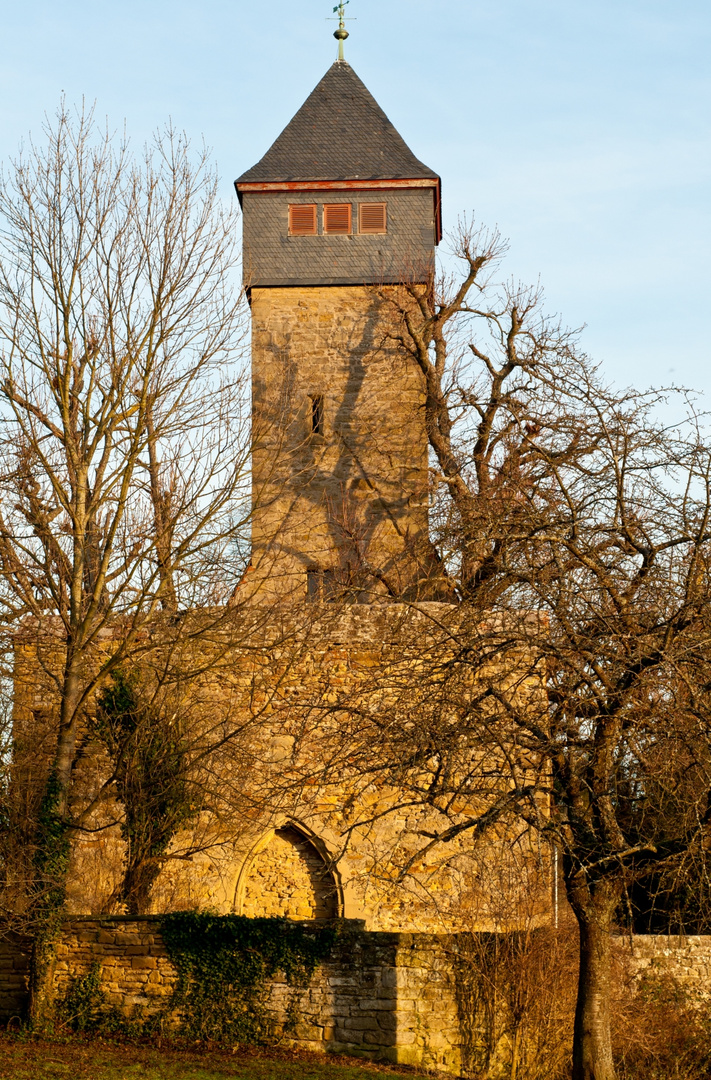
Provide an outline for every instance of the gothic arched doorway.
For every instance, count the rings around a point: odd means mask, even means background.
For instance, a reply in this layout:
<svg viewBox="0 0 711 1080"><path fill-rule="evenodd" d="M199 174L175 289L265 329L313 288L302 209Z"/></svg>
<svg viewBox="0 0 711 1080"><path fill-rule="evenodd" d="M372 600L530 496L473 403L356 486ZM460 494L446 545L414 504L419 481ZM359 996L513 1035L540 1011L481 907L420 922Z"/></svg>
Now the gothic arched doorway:
<svg viewBox="0 0 711 1080"><path fill-rule="evenodd" d="M288 825L276 830L266 844L258 849L244 869L238 886L237 907L245 916L282 916L297 920L322 920L336 917L339 913L338 890L334 877L314 844L294 826Z"/></svg>

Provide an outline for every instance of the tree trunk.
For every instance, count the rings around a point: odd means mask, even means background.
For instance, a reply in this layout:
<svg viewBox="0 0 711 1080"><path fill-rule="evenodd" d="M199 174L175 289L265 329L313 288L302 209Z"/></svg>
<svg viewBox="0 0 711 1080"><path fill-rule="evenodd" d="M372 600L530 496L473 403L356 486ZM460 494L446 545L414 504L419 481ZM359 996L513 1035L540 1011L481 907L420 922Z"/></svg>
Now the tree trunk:
<svg viewBox="0 0 711 1080"><path fill-rule="evenodd" d="M80 678L76 656L69 656L66 663L61 692L59 726L55 763L55 769L58 786L56 811L61 817L66 817L68 811L70 782L76 757L76 748L78 729L78 704L81 695ZM71 644L68 644L68 651L75 652Z"/></svg>
<svg viewBox="0 0 711 1080"><path fill-rule="evenodd" d="M601 910L593 903L584 914L578 914L580 937L580 964L574 1030L572 1080L615 1080L616 1075L612 1055L610 1016L611 950L611 936L612 910L607 902L600 905Z"/></svg>
<svg viewBox="0 0 711 1080"><path fill-rule="evenodd" d="M55 959L54 941L47 941L44 936L36 936L32 942L25 1018L32 1031L39 1034L50 1028L54 1002L53 997L53 982Z"/></svg>

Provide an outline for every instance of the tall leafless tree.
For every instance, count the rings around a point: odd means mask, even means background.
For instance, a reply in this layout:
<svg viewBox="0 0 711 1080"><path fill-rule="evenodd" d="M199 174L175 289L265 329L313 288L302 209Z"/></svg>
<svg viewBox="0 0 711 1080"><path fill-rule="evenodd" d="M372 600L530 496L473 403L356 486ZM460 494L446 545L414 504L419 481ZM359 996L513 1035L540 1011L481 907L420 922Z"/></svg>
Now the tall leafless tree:
<svg viewBox="0 0 711 1080"><path fill-rule="evenodd" d="M246 407L242 297L236 285L236 220L220 200L217 177L205 151L193 152L185 137L167 129L140 156L132 153L126 141L100 129L91 112L72 113L63 105L38 144L31 142L1 179L0 203L0 621L13 657L16 711L36 720L49 705L59 713L47 736L43 813L53 849L70 824L73 776L86 708L109 672L189 632L180 613L191 608L226 618L226 602L244 566L242 538L247 517L249 434Z"/></svg>
<svg viewBox="0 0 711 1080"><path fill-rule="evenodd" d="M431 614L438 648L412 646L388 667L387 688L372 677L373 701L340 699L333 707L340 719L331 729L331 763L361 791L376 783L397 794L367 813L404 814L419 806L428 812L416 836L398 827L389 857L404 878L440 850L463 839L475 846L496 830L499 837L539 836L546 850L562 852L566 893L580 929L580 969L573 1049L575 1080L614 1080L610 1034L610 942L632 884L661 867L679 867L693 854L704 857L711 814L711 715L708 692L711 459L692 409L678 425L663 422L666 394L609 388L577 346L576 335L542 315L540 293L497 280L503 247L497 237L461 229L454 250L465 270L428 292L412 287L397 302L401 327L397 340L421 373L433 467L433 540L456 601L449 615ZM349 828L361 830L371 823L355 813Z"/></svg>

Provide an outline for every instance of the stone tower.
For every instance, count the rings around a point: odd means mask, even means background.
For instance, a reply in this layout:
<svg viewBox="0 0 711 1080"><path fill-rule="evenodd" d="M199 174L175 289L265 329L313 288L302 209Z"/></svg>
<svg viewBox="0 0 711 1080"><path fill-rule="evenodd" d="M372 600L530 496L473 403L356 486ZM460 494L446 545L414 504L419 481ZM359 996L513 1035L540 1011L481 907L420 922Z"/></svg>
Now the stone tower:
<svg viewBox="0 0 711 1080"><path fill-rule="evenodd" d="M235 182L243 210L245 283L251 303L253 395L253 580L266 593L327 601L344 595L366 602L382 597L422 596L429 573L427 448L421 376L413 361L398 344L398 304L406 293L429 287L440 230L440 178L415 157L351 67L340 60L334 64L262 159Z"/></svg>

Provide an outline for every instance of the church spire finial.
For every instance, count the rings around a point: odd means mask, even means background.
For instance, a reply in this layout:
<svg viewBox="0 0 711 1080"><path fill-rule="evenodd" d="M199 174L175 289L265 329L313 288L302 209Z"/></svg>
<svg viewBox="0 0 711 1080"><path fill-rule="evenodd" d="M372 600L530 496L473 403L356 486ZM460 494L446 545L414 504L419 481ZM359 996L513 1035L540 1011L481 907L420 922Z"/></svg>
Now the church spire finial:
<svg viewBox="0 0 711 1080"><path fill-rule="evenodd" d="M338 56L338 61L344 61L344 42L350 36L345 26L345 7L351 0L340 0L339 4L333 8L334 13L337 13L339 17L339 28L334 32L334 36L338 41L339 45Z"/></svg>

